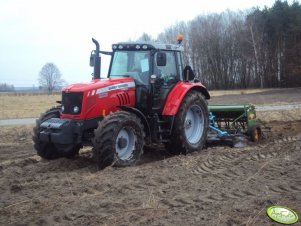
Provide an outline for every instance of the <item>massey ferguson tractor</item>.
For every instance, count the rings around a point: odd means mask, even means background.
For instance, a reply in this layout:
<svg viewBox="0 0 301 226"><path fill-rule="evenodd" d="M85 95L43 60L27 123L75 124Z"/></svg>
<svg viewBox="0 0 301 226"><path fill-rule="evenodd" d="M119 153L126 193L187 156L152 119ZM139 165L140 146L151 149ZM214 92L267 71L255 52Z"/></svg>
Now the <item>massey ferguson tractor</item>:
<svg viewBox="0 0 301 226"><path fill-rule="evenodd" d="M134 165L141 157L144 145L164 144L169 153L187 153L202 149L206 141L209 124L209 116L207 102L210 96L203 84L197 80L191 67L183 65L181 40L181 36L176 45L143 42L135 43L117 43L112 46L112 52L100 51L98 41L92 39L97 48L91 52L90 65L94 67L93 79L91 82L74 84L63 88L61 101L57 101L60 105L47 111L37 120L33 135L34 147L40 157L47 159L53 159L61 157L66 157L70 158L78 154L81 147L89 145L93 147L93 154L99 167L103 168L109 165L120 166ZM111 55L111 60L107 78L101 79L100 74L101 54Z"/></svg>

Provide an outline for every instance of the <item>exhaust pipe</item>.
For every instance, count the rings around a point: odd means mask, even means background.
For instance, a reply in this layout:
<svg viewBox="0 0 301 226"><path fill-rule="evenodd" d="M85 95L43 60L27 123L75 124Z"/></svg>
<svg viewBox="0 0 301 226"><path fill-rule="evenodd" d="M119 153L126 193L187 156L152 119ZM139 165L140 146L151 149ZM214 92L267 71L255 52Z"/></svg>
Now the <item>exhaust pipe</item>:
<svg viewBox="0 0 301 226"><path fill-rule="evenodd" d="M98 41L93 38L92 39L93 43L95 44L96 48L94 52L95 53L94 58L94 68L93 79L100 79L100 75L101 61L99 46L99 45Z"/></svg>

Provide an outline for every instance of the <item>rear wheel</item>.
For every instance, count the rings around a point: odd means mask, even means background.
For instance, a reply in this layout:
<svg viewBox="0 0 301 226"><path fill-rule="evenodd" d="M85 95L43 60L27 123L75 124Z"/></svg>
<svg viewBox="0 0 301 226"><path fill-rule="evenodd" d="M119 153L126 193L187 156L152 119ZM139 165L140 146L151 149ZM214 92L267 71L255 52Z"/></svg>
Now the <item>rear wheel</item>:
<svg viewBox="0 0 301 226"><path fill-rule="evenodd" d="M40 118L36 120L36 125L33 129L33 134L32 138L34 143L34 147L36 150L38 155L46 159L55 159L60 157L64 157L71 158L78 154L81 147L80 145L59 145L52 143L40 141L39 136L40 129L40 125L45 121L51 118L59 118L60 116L60 111L61 107L59 106L50 109L40 116Z"/></svg>
<svg viewBox="0 0 301 226"><path fill-rule="evenodd" d="M209 119L207 103L204 97L200 92L192 91L186 95L179 109L175 119L174 127L172 132L171 141L165 145L169 152L175 154L183 153L185 154L202 149L206 141L207 136L207 132L209 125Z"/></svg>
<svg viewBox="0 0 301 226"><path fill-rule="evenodd" d="M136 164L143 152L144 140L144 135L143 126L139 118L135 115L128 112L122 111L118 111L109 115L104 119L100 122L98 128L94 131L95 138L92 140L93 144L94 156L98 165L101 169L105 167L110 165L117 166L127 166Z"/></svg>

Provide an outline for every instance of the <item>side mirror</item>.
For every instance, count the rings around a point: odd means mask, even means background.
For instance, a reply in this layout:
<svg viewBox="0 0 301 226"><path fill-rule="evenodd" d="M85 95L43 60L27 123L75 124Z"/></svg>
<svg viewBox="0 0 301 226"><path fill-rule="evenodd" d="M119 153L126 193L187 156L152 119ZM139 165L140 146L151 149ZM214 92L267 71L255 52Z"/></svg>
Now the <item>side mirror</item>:
<svg viewBox="0 0 301 226"><path fill-rule="evenodd" d="M195 76L195 75L191 67L190 66L186 66L183 71L183 77L184 81L190 81L194 80Z"/></svg>
<svg viewBox="0 0 301 226"><path fill-rule="evenodd" d="M166 53L162 52L158 52L157 55L156 59L157 65L158 66L166 66Z"/></svg>
<svg viewBox="0 0 301 226"><path fill-rule="evenodd" d="M94 51L92 51L90 57L90 63L89 63L91 67L94 67L95 57L96 55Z"/></svg>

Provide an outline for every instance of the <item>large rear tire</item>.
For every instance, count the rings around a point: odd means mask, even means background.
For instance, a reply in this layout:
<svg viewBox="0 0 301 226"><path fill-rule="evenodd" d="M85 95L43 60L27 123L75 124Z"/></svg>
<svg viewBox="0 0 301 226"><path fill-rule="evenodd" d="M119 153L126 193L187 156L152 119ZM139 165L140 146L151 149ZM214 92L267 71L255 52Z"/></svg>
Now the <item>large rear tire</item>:
<svg viewBox="0 0 301 226"><path fill-rule="evenodd" d="M57 145L53 143L46 142L40 141L39 136L40 129L40 125L45 121L51 118L59 118L60 116L60 111L61 107L57 106L50 109L40 116L40 118L36 120L36 125L33 129L33 134L32 138L34 143L34 147L36 150L38 155L45 159L55 159L61 157L71 158L78 154L81 147L80 145Z"/></svg>
<svg viewBox="0 0 301 226"><path fill-rule="evenodd" d="M94 156L98 165L100 169L102 169L109 165L118 166L126 166L135 165L139 160L143 152L144 140L144 133L143 126L139 118L135 115L128 112L122 111L118 111L110 114L106 117L99 123L98 128L94 131L93 146Z"/></svg>
<svg viewBox="0 0 301 226"><path fill-rule="evenodd" d="M195 91L190 91L185 97L181 105L175 118L171 139L166 145L166 149L173 154L179 154L181 153L186 154L195 151L201 150L205 144L207 137L207 133L209 125L209 116L207 103L203 95L199 92Z"/></svg>

